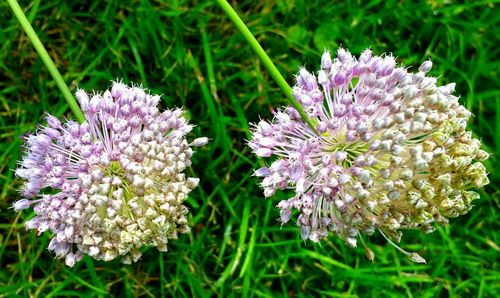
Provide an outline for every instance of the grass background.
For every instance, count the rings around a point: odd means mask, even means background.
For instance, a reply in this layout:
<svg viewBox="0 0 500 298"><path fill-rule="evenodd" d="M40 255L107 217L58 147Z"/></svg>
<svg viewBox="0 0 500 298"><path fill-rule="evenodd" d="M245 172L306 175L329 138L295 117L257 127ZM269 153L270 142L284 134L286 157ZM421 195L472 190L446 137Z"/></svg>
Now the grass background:
<svg viewBox="0 0 500 298"><path fill-rule="evenodd" d="M499 291L499 180L500 124L499 59L500 13L497 1L469 1L459 4L449 4L454 1L336 1L327 5L322 1L240 1L232 3L288 81L293 85L293 76L301 65L317 70L323 48L335 50L341 45L358 54L369 46L375 53L392 52L402 63L415 69L429 57L435 62L431 74L439 77L440 84L455 82L462 101L474 114L469 126L492 155L488 162L491 184L480 191L481 197L472 211L431 234L409 231L403 237L401 247L419 252L429 262L425 265L414 264L378 236L369 237L369 245L377 255L374 264L365 258L363 248L349 249L335 236L319 244L301 242L297 228L292 222L280 229L276 198L264 200L256 178L249 175L259 162L249 151L243 139L248 138L248 123L271 115L270 111L285 102L283 96L243 39L217 5L210 1L117 1L19 1L72 91L78 87L99 90L107 88L113 78L123 78L128 82L140 82L154 92L163 94L163 106L184 106L196 127L191 137L206 135L213 141L194 156L192 172L202 180L187 203L191 210L193 233L170 243L167 254L147 248L140 262L130 265L94 261L87 257L71 270L47 251L48 237L24 230L23 223L33 215L30 210L18 215L8 208L18 197L20 183L12 174L20 155L20 135L35 128L47 111L58 116L70 115L64 100L5 1L0 6L0 297L108 296L129 297L141 296L150 297L254 296L431 297L496 297Z"/></svg>

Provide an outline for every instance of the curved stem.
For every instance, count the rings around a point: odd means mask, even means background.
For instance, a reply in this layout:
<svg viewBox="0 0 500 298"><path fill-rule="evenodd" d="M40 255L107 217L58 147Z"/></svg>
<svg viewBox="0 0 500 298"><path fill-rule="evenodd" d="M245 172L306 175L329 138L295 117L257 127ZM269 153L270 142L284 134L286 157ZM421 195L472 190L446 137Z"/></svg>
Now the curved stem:
<svg viewBox="0 0 500 298"><path fill-rule="evenodd" d="M288 84L254 36L236 12L226 0L217 0L217 2L245 38L252 49L259 58L273 79L278 85L284 94L285 94L288 101L300 114L303 119L309 126L312 130L316 132L316 130L310 118L304 112L300 104L294 97L292 93L292 89Z"/></svg>
<svg viewBox="0 0 500 298"><path fill-rule="evenodd" d="M410 257L411 260L416 263L426 263L426 260L419 255L418 253L414 252L410 252L406 251L396 244L391 240L383 233L381 229L378 229L378 230L385 239L394 247L399 251L409 257Z"/></svg>
<svg viewBox="0 0 500 298"><path fill-rule="evenodd" d="M79 122L83 122L85 118L76 101L55 65L51 58L43 46L41 42L33 28L16 0L7 0L10 7L17 18L23 29L29 38L32 44L50 73L52 76L65 99L76 118Z"/></svg>

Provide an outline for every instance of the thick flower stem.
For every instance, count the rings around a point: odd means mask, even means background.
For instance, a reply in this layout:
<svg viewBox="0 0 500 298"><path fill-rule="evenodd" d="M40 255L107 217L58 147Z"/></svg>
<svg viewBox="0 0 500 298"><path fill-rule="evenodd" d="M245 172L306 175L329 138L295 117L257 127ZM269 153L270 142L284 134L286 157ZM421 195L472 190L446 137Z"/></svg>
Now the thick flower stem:
<svg viewBox="0 0 500 298"><path fill-rule="evenodd" d="M74 115L79 122L83 122L85 119L83 114L79 107L79 106L69 89L48 53L47 52L41 42L27 18L19 5L16 0L7 0L7 1L22 27L25 32L28 36L35 49L55 81L67 102Z"/></svg>
<svg viewBox="0 0 500 298"><path fill-rule="evenodd" d="M218 3L234 24L242 34L250 46L259 58L273 79L278 85L285 95L288 101L300 114L304 121L308 124L310 128L316 131L315 127L312 122L307 116L299 103L293 96L291 88L278 70L264 50L236 12L226 0L217 0Z"/></svg>

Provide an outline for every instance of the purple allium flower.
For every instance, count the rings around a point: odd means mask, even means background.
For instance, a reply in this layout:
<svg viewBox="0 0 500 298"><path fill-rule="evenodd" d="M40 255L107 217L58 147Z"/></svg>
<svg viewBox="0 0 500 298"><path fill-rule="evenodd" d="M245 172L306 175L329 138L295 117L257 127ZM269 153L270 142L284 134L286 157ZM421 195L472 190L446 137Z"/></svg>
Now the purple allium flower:
<svg viewBox="0 0 500 298"><path fill-rule="evenodd" d="M25 154L15 174L25 180L21 193L25 198L14 203L14 209L18 211L34 205L35 217L26 222L26 228L38 230L39 234L49 230L53 236L47 248L59 257L65 257L67 266L73 266L85 253L98 260L110 261L121 255L124 264L139 260L141 255L140 248L144 245L156 246L160 251L166 251L168 239L176 239L179 233L190 232L186 216L188 209L182 204L190 191L198 185L199 179L188 177L182 172L191 164L190 159L193 153L192 146L201 146L207 143L207 138L199 138L190 143L184 137L193 127L186 122L181 109L166 110L160 113L157 106L161 96L151 94L139 87L131 87L116 81L111 89L91 97L82 90L77 91L76 95L87 120L81 124L70 120L63 123L53 116L47 115L47 126L41 126L35 134L25 137Z"/></svg>
<svg viewBox="0 0 500 298"><path fill-rule="evenodd" d="M262 185L265 197L270 197L278 190L294 190L294 196L278 203L282 223L289 221L293 209L300 211L297 221L302 238L318 242L332 232L354 248L361 233L372 235L377 228L383 235L399 242L403 229L419 229L425 232L433 232L433 223L446 224L449 218L464 214L472 208L471 202L480 196L471 190L489 183L485 168L481 162L488 158L488 154L480 148L480 143L465 127L470 114L453 93L455 84L436 87L436 78L425 76L433 64L429 61L424 62L417 73L411 73L402 67L396 67L396 61L391 55L373 56L371 50L365 50L358 59L341 47L333 62L328 51L321 58L321 69L315 75L302 68L297 75L293 94L315 126L310 128L295 109L287 107L275 112L273 121L262 120L251 128L253 135L249 145L258 157L276 157L270 166L255 170L255 175L263 178ZM424 260L417 255L412 253L412 260L419 262Z"/></svg>

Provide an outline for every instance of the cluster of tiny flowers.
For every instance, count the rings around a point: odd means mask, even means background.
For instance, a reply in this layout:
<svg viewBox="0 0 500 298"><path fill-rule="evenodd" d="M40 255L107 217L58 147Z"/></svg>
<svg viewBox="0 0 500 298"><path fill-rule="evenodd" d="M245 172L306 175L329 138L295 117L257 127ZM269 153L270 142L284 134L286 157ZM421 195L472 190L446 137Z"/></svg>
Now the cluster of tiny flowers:
<svg viewBox="0 0 500 298"><path fill-rule="evenodd" d="M40 126L36 134L25 136L25 154L15 174L26 180L21 191L24 198L14 203L14 210L19 211L33 206L36 216L25 223L27 229L36 229L40 233L50 231L52 238L47 248L60 258L65 257L66 264L71 267L86 254L98 260L110 261L120 256L124 263L136 262L141 256L140 248L144 245L155 246L161 251L166 251L168 239L177 239L179 233L190 232L186 216L188 209L182 204L189 192L198 185L199 179L187 177L183 172L191 164L190 159L193 153L192 146L201 146L207 143L207 138L199 138L190 143L184 137L193 127L186 122L181 109L166 110L160 113L157 107L161 96L149 94L140 87L131 87L116 81L111 89L91 97L82 90L77 91L76 96L87 120L81 124L70 120L63 123L53 116L47 115L47 126Z"/></svg>
<svg viewBox="0 0 500 298"><path fill-rule="evenodd" d="M481 162L488 158L488 153L480 149L480 143L465 127L470 114L453 93L455 85L436 86L436 79L425 75L433 67L430 61L424 62L414 74L397 65L392 55L372 56L371 50L365 50L358 59L341 47L333 61L328 51L321 58L321 69L315 75L302 68L297 75L293 94L313 124L310 128L295 109L287 107L275 112L273 121L263 120L252 126L252 138L248 144L258 157L276 157L270 166L256 170L255 175L263 178L262 185L265 197L270 197L278 190L295 190L294 196L279 203L281 223L289 222L293 209L300 211L297 221L302 238L318 242L332 232L342 238L350 246L355 247L361 232L370 235L377 229L387 238L399 242L402 229L419 229L425 232L433 232L433 223L446 224L449 218L464 214L470 210L473 202L479 195L471 190L489 183L485 168ZM424 261L417 255L412 255L414 261Z"/></svg>

